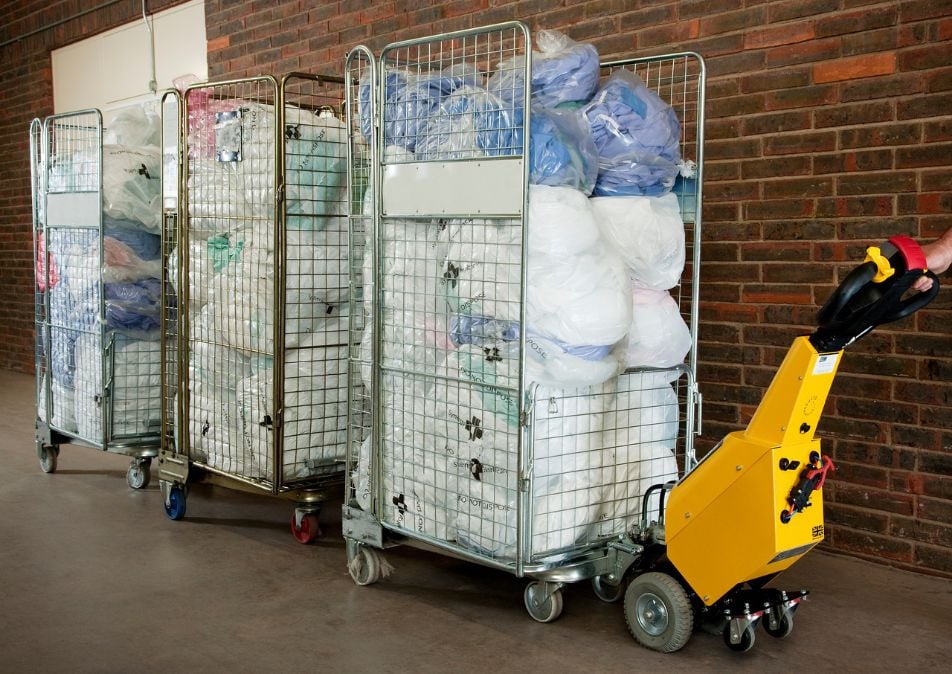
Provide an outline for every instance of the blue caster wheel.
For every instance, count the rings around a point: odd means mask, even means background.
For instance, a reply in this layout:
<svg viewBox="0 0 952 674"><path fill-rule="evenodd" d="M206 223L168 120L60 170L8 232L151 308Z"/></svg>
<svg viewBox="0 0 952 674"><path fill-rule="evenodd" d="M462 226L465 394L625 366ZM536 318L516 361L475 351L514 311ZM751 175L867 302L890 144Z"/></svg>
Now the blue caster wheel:
<svg viewBox="0 0 952 674"><path fill-rule="evenodd" d="M166 515L173 520L180 520L185 516L186 510L186 497L184 489L178 485L173 485L169 490L168 499L165 505Z"/></svg>

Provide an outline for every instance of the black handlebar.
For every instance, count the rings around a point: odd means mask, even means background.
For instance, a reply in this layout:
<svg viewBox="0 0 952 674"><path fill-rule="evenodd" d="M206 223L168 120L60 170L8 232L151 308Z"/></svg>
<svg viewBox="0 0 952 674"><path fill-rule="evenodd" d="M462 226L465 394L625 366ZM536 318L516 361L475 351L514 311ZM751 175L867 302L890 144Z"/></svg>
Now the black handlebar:
<svg viewBox="0 0 952 674"><path fill-rule="evenodd" d="M849 273L823 306L818 313L818 329L809 339L818 351L829 352L838 351L879 325L899 320L908 316L927 305L938 294L940 287L938 279L932 272L921 269L908 269L904 252L891 247L893 253L888 259L894 271L891 277L878 281L874 280L879 269L873 261L865 262ZM932 286L928 291L915 293L903 298L916 281L924 275L932 279Z"/></svg>

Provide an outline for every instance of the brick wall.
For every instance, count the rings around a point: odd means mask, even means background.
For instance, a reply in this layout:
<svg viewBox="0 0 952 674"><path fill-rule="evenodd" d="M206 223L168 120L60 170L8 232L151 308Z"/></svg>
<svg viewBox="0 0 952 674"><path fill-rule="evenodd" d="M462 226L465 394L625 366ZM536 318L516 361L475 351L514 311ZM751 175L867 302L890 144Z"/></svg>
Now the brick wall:
<svg viewBox="0 0 952 674"><path fill-rule="evenodd" d="M28 130L31 119L53 114L53 96L50 51L79 40L141 18L141 5L133 2L84 2L80 0L35 0L4 2L0 8L0 88L4 92L0 113L0 368L33 372L33 309L31 204ZM179 4L184 0L152 0L147 6L153 13Z"/></svg>
<svg viewBox="0 0 952 674"><path fill-rule="evenodd" d="M704 448L748 420L794 335L807 334L819 305L868 244L900 232L926 239L952 225L952 56L952 3L948 0L873 1L867 0L517 0L390 1L206 0L210 77L221 78L293 70L340 73L346 49L363 42L377 51L390 41L513 19L526 20L532 28L560 28L576 39L594 42L604 57L655 54L684 49L699 51L708 61L708 90L700 384L705 397ZM819 431L840 469L826 488L829 548L905 568L952 576L952 290L944 290L930 307L907 320L866 337L847 353ZM0 174L2 304L0 367L30 367L29 221L25 154L27 121L50 108L48 48L71 40L60 29L2 50L5 91L26 92L35 80L44 83L38 92L16 94L0 120ZM0 9L1 35L19 32L6 17L22 14Z"/></svg>

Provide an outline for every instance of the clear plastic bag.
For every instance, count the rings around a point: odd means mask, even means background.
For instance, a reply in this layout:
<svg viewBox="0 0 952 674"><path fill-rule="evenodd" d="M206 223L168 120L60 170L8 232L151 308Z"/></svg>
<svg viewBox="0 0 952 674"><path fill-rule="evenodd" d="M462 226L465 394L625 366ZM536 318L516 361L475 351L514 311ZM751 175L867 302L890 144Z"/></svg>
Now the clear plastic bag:
<svg viewBox="0 0 952 674"><path fill-rule="evenodd" d="M539 49L532 54L531 96L533 104L549 108L568 103L588 101L598 86L600 62L598 52L592 44L575 42L562 33L554 30L540 30L535 35L535 45ZM489 81L487 86L490 92L517 107L524 107L524 73L520 65L521 57L515 57L499 64L496 71Z"/></svg>
<svg viewBox="0 0 952 674"><path fill-rule="evenodd" d="M156 234L160 233L161 217L160 189L161 169L161 154L158 148L139 148L114 145L103 146L103 156L102 179L104 213L112 218L140 223L148 231Z"/></svg>
<svg viewBox="0 0 952 674"><path fill-rule="evenodd" d="M590 126L599 157L599 172L594 194L598 196L637 195L659 195L670 191L680 168L680 149L681 128L675 111L656 94L647 88L639 77L630 71L622 69L616 71L599 89L591 101L578 112Z"/></svg>
<svg viewBox="0 0 952 674"><path fill-rule="evenodd" d="M161 142L161 118L151 103L126 107L117 112L104 130L103 138L104 144L131 146L159 146Z"/></svg>
<svg viewBox="0 0 952 674"><path fill-rule="evenodd" d="M534 105L530 125L530 184L572 187L588 195L592 193L598 174L598 154L590 131L574 112L548 109Z"/></svg>

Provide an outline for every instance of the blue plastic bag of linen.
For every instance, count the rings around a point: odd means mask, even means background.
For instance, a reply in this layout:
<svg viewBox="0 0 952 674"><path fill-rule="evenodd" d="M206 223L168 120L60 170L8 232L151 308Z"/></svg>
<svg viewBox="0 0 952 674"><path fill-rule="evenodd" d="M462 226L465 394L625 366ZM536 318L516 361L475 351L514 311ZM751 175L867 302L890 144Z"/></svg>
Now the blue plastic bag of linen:
<svg viewBox="0 0 952 674"><path fill-rule="evenodd" d="M397 145L414 152L417 140L429 120L439 109L445 97L464 85L480 86L482 77L472 65L464 63L455 65L443 71L417 73L395 70L387 72L385 82L384 121L384 133L385 145ZM370 100L369 85L364 83L358 95L361 111L361 131L366 138L370 138L371 124L369 118Z"/></svg>
<svg viewBox="0 0 952 674"><path fill-rule="evenodd" d="M549 109L533 106L530 124L530 184L573 187L590 196L595 185L599 167L597 151L591 133L575 112Z"/></svg>
<svg viewBox="0 0 952 674"><path fill-rule="evenodd" d="M580 109L579 113L590 126L599 157L599 172L594 194L598 196L635 195L655 196L669 192L679 171L681 127L674 110L645 86L641 79L630 71L617 70L604 84L589 103Z"/></svg>
<svg viewBox="0 0 952 674"><path fill-rule="evenodd" d="M577 43L558 31L542 30L535 33L535 44L539 50L532 53L531 80L532 104L550 108L567 103L588 101L597 88L599 77L599 54L592 44ZM490 79L487 87L489 91L503 100L521 108L524 102L524 72L520 65L523 57L514 57L499 64L495 73Z"/></svg>
<svg viewBox="0 0 952 674"><path fill-rule="evenodd" d="M415 147L416 158L423 160L447 160L486 155L493 156L519 154L522 150L522 113L480 87L464 85L445 98L438 111L428 121Z"/></svg>

